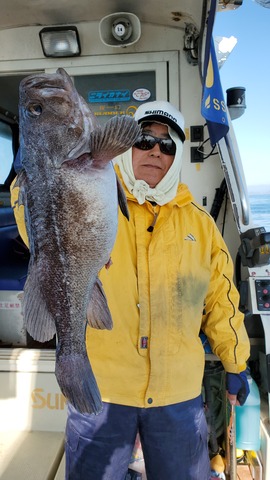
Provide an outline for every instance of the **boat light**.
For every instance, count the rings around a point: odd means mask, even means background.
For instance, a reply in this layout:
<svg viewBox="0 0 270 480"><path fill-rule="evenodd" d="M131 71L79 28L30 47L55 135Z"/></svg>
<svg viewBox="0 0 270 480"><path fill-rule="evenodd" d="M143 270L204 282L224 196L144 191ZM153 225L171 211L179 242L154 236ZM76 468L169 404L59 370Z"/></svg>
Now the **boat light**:
<svg viewBox="0 0 270 480"><path fill-rule="evenodd" d="M42 29L39 33L41 43L44 55L47 57L64 57L79 56L81 52L79 37L77 28L74 26L68 26L66 27L50 27Z"/></svg>

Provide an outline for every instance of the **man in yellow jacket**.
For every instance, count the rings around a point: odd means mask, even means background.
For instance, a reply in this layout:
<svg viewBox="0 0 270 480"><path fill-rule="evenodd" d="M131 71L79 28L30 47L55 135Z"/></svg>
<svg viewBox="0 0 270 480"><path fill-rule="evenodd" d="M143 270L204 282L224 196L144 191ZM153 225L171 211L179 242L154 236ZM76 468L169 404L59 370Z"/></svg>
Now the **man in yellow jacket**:
<svg viewBox="0 0 270 480"><path fill-rule="evenodd" d="M66 480L123 480L127 471L137 431L140 435L148 480L209 480L210 474L206 424L201 395L202 381L205 362L205 353L199 336L201 329L206 334L214 354L219 357L225 370L229 400L233 403L243 404L248 394L248 385L245 374L246 362L249 356L249 343L242 316L238 309L239 296L233 282L233 265L227 248L211 216L195 202L187 186L179 183L184 136L184 120L182 114L168 102L157 101L140 105L134 117L142 126L142 133L133 148L117 159L116 170L123 184L128 202L130 221L120 214L117 238L111 255L112 267L99 272L114 324L112 331L97 330L87 327L86 342L89 356L103 400L103 411L98 415L82 415L69 405L66 433Z"/></svg>

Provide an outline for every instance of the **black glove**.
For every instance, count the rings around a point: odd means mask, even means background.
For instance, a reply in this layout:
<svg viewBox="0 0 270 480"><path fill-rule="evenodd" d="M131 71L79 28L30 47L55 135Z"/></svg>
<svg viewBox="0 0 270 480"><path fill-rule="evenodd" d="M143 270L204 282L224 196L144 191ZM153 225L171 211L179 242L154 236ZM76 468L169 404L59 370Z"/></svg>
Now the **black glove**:
<svg viewBox="0 0 270 480"><path fill-rule="evenodd" d="M240 405L244 404L248 396L250 391L246 373L246 371L242 372L238 374L232 373L226 373L226 388L229 393L229 394L236 395Z"/></svg>

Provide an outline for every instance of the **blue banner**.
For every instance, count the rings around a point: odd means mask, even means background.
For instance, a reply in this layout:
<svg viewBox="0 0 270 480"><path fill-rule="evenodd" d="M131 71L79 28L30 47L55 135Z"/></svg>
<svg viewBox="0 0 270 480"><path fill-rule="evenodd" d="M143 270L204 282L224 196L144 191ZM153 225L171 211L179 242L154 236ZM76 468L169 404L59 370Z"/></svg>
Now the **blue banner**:
<svg viewBox="0 0 270 480"><path fill-rule="evenodd" d="M203 78L203 89L202 96L201 113L206 121L209 133L211 145L213 146L222 138L226 135L229 129L226 106L223 95L220 79L218 66L212 34L215 14L216 1L212 0L209 14L205 50L205 54Z"/></svg>

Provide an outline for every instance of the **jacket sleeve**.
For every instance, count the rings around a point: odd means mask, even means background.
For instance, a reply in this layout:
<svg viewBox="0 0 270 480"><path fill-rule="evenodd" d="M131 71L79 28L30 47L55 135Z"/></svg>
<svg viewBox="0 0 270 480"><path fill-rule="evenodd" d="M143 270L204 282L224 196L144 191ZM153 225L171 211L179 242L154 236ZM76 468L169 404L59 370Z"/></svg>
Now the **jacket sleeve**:
<svg viewBox="0 0 270 480"><path fill-rule="evenodd" d="M202 328L208 339L212 349L213 353L219 357L226 371L233 373L238 373L245 370L247 361L250 354L250 347L249 340L244 323L244 315L238 310L239 300L239 295L233 281L233 263L225 243L221 235L216 226L214 226L211 260L211 275L208 293L206 297L204 315L203 314Z"/></svg>
<svg viewBox="0 0 270 480"><path fill-rule="evenodd" d="M22 205L19 206L18 200L19 194L19 187L14 186L16 182L16 181L17 176L14 181L12 183L10 188L11 196L11 205L13 209L15 218L17 225L19 233L26 246L29 247L29 243L27 234L26 229L24 211L24 206Z"/></svg>

